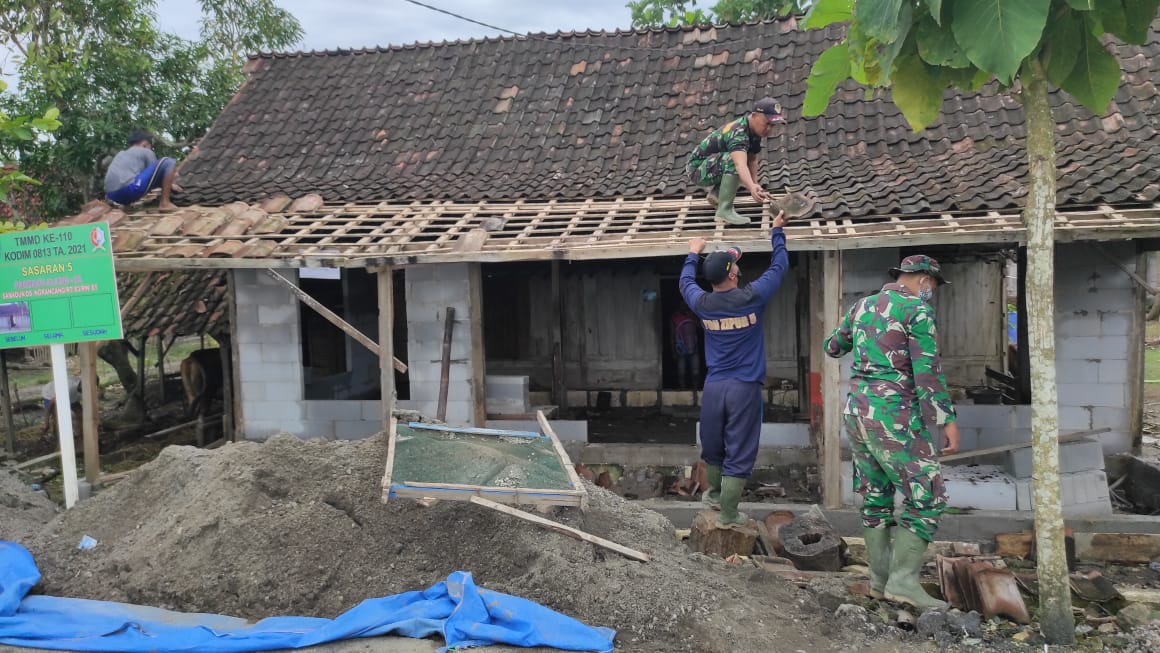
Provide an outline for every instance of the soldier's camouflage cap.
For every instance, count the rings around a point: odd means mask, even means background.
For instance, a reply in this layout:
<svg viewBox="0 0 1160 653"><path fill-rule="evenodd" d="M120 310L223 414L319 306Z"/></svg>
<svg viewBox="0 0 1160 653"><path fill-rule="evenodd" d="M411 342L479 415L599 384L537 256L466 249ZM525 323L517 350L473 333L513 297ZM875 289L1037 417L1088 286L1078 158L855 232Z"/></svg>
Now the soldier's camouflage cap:
<svg viewBox="0 0 1160 653"><path fill-rule="evenodd" d="M946 285L950 283L942 276L941 268L937 260L925 255L912 255L903 259L899 265L889 270L890 274L893 279L897 279L902 273L926 273L933 277L941 285Z"/></svg>

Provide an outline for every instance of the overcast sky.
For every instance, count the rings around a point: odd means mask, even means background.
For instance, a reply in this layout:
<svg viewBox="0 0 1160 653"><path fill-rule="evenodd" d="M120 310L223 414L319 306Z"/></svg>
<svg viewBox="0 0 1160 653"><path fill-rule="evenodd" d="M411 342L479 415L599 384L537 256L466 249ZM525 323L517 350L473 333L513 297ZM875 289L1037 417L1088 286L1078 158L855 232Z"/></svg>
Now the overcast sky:
<svg viewBox="0 0 1160 653"><path fill-rule="evenodd" d="M303 25L305 33L300 49L315 50L362 47L500 35L497 31L478 26L401 0L276 0L278 5L293 13ZM626 0L422 0L428 4L477 20L521 33L566 31L571 30L629 28L631 21ZM199 29L200 7L198 0L156 0L160 28L188 38L195 38Z"/></svg>

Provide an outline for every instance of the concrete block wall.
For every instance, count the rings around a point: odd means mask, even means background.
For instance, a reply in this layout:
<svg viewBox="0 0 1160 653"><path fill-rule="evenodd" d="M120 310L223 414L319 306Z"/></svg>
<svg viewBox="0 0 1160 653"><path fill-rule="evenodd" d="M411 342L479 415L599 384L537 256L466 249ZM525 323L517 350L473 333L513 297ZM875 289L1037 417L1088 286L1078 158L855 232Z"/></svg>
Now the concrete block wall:
<svg viewBox="0 0 1160 653"><path fill-rule="evenodd" d="M472 312L483 308L471 305L471 285L469 263L412 266L408 268L406 296L408 331L408 361L411 398L408 406L426 415L436 416L441 370L442 345L446 307L454 307L455 313L452 334L446 422L459 426L472 425L474 417L473 402L474 398L470 322Z"/></svg>
<svg viewBox="0 0 1160 653"><path fill-rule="evenodd" d="M234 277L237 299L238 378L241 397L244 435L249 440L263 440L281 431L309 437L304 425L303 376L300 336L299 301L288 289L261 270L234 270ZM282 270L280 274L297 285L297 272Z"/></svg>

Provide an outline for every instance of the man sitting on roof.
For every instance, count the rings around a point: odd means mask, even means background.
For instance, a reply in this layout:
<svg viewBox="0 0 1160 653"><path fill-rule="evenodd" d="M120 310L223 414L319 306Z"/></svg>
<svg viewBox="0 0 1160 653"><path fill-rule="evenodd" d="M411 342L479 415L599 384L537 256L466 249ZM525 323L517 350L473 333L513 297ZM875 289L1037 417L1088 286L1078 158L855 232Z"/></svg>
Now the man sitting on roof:
<svg viewBox="0 0 1160 653"><path fill-rule="evenodd" d="M175 184L176 166L174 159L168 157L158 158L153 150L153 136L146 131L136 130L128 138L128 148L117 153L110 164L105 179L105 193L109 200L123 206L127 206L139 200L152 189L160 187L161 191L159 209L176 209L170 200L172 191L181 192L181 188Z"/></svg>
<svg viewBox="0 0 1160 653"><path fill-rule="evenodd" d="M686 172L695 184L709 188L709 201L717 207L716 218L731 224L748 224L750 219L737 213L732 205L740 187L744 186L758 202L768 201L770 195L757 183L758 173L757 155L761 149L761 138L771 135L774 123L784 122L781 104L768 96L758 101L752 111L716 130L699 143L692 153L686 167Z"/></svg>

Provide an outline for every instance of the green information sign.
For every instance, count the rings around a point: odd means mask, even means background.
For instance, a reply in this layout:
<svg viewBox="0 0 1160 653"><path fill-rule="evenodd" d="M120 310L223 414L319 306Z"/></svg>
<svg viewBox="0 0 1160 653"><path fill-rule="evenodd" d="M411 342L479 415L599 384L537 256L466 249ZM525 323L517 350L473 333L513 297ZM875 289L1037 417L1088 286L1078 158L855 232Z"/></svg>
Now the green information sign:
<svg viewBox="0 0 1160 653"><path fill-rule="evenodd" d="M0 348L23 347L74 342L122 339L122 329L110 234L106 223L91 224L0 234Z"/></svg>

